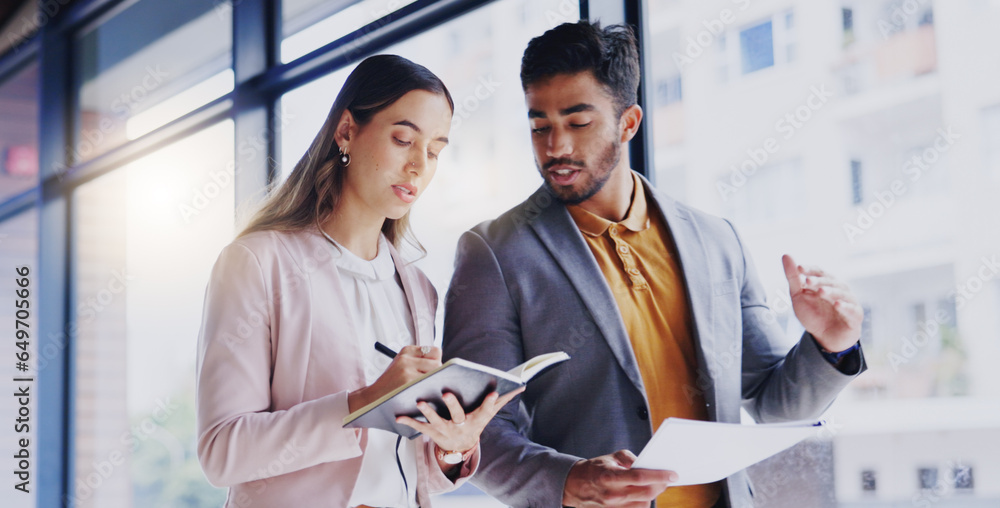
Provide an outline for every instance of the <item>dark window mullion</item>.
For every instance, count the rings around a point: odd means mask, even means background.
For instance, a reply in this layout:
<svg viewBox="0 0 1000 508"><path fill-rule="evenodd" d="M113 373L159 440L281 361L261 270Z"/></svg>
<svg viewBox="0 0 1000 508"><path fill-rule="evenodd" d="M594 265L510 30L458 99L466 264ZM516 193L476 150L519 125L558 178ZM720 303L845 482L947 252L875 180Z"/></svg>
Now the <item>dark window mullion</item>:
<svg viewBox="0 0 1000 508"><path fill-rule="evenodd" d="M36 366L42 357L46 362L45 368L38 371L37 426L37 472L36 501L38 506L66 506L64 501L71 492L73 468L73 394L72 363L73 339L70 335L73 299L67 290L70 286L69 211L66 195L59 186L42 186L39 215L38 264L34 277L38 299L39 320L36 338L37 357ZM67 147L70 141L69 74L70 47L67 33L42 26L40 50L39 125L39 169L41 183L67 166Z"/></svg>

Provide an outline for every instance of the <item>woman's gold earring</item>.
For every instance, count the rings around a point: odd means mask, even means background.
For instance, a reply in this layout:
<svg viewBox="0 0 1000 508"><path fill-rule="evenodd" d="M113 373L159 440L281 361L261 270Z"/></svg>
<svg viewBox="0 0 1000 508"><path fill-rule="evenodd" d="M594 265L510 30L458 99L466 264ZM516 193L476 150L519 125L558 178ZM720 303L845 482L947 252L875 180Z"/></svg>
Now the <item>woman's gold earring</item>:
<svg viewBox="0 0 1000 508"><path fill-rule="evenodd" d="M340 159L343 166L346 167L350 165L351 159L350 154L346 153L343 147L341 147L339 151L340 151L341 158Z"/></svg>

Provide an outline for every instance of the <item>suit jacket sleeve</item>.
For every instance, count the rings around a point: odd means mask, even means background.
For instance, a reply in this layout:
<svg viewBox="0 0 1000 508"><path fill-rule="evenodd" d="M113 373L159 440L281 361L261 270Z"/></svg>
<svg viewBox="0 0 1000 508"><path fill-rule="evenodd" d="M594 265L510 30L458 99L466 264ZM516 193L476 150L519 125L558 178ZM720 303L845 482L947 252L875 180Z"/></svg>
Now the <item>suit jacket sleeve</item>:
<svg viewBox="0 0 1000 508"><path fill-rule="evenodd" d="M506 370L525 361L518 313L496 257L487 242L475 231L464 233L459 242L454 273L445 302L444 359L458 357ZM482 458L479 470L471 482L504 503L516 507L561 507L563 488L570 469L581 458L559 452L531 441L528 436L531 420L520 396L501 410L487 426L481 437Z"/></svg>
<svg viewBox="0 0 1000 508"><path fill-rule="evenodd" d="M198 456L209 483L218 486L227 486L273 476L268 464L282 458L281 475L322 463L361 456L360 433L354 429L342 428L342 418L348 414L347 391L341 392L301 403L287 410L272 411L270 394L272 337L271 326L274 300L266 288L264 274L255 255L244 244L232 243L223 250L213 269L206 295L199 345L197 372L197 400Z"/></svg>
<svg viewBox="0 0 1000 508"><path fill-rule="evenodd" d="M743 406L755 420L762 423L817 418L831 405L841 390L866 368L859 348L859 360L856 372L845 374L823 358L814 339L808 332L786 353L782 347L784 334L774 318L774 312L766 305L766 294L758 277L751 258L744 248L738 234L733 228L744 262L743 277L740 296L743 330L742 381Z"/></svg>

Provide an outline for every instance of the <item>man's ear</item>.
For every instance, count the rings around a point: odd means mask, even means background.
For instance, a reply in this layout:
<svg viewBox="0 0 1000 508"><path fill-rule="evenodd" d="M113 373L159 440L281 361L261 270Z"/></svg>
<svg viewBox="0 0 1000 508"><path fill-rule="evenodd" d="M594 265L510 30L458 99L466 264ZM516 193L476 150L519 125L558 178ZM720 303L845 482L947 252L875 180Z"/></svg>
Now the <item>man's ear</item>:
<svg viewBox="0 0 1000 508"><path fill-rule="evenodd" d="M622 133L620 142L624 143L629 142L635 135L641 123L643 112L641 108L638 104L633 104L624 111L620 119L620 126Z"/></svg>
<svg viewBox="0 0 1000 508"><path fill-rule="evenodd" d="M347 146L357 133L358 129L358 126L352 114L349 110L345 109L338 122L334 132L334 140L339 147Z"/></svg>

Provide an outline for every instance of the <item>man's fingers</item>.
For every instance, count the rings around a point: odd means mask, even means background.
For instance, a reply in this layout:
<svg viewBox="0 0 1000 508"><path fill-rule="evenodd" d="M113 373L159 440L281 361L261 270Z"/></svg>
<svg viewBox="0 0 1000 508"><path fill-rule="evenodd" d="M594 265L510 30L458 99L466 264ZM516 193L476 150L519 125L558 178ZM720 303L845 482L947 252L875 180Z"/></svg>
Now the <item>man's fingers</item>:
<svg viewBox="0 0 1000 508"><path fill-rule="evenodd" d="M851 297L850 293L840 289L827 286L816 289L816 294L823 299L834 305L837 301L842 301L849 302Z"/></svg>
<svg viewBox="0 0 1000 508"><path fill-rule="evenodd" d="M631 469L620 474L629 478L632 485L647 485L666 484L676 480L677 476L676 472L665 470L639 469Z"/></svg>
<svg viewBox="0 0 1000 508"><path fill-rule="evenodd" d="M613 472L613 473L608 479L608 483L613 486L640 485L648 485L667 484L676 480L677 476L673 471L645 469L626 469Z"/></svg>
<svg viewBox="0 0 1000 508"><path fill-rule="evenodd" d="M794 295L801 291L801 279L797 264L794 261L790 255L786 254L781 257L786 278L788 282L791 294Z"/></svg>
<svg viewBox="0 0 1000 508"><path fill-rule="evenodd" d="M644 485L629 485L615 491L605 500L610 501L613 506L632 506L632 503L643 503L636 506L641 506L648 507L650 502L663 492L668 486L667 482L658 484Z"/></svg>
<svg viewBox="0 0 1000 508"><path fill-rule="evenodd" d="M612 456L615 461L623 467L630 468L631 466L637 458L631 451L626 449L621 449L623 450L616 451Z"/></svg>
<svg viewBox="0 0 1000 508"><path fill-rule="evenodd" d="M820 268L816 266L810 265L800 265L797 270L802 274L808 276L813 276L822 277L828 275L825 271Z"/></svg>
<svg viewBox="0 0 1000 508"><path fill-rule="evenodd" d="M834 305L834 307L843 318L848 321L855 320L863 320L864 315L862 307L855 303L843 300L839 300Z"/></svg>
<svg viewBox="0 0 1000 508"><path fill-rule="evenodd" d="M818 276L810 275L805 277L803 288L806 289L816 289L820 287L835 287L841 289L848 289L847 284L838 279L827 276Z"/></svg>

